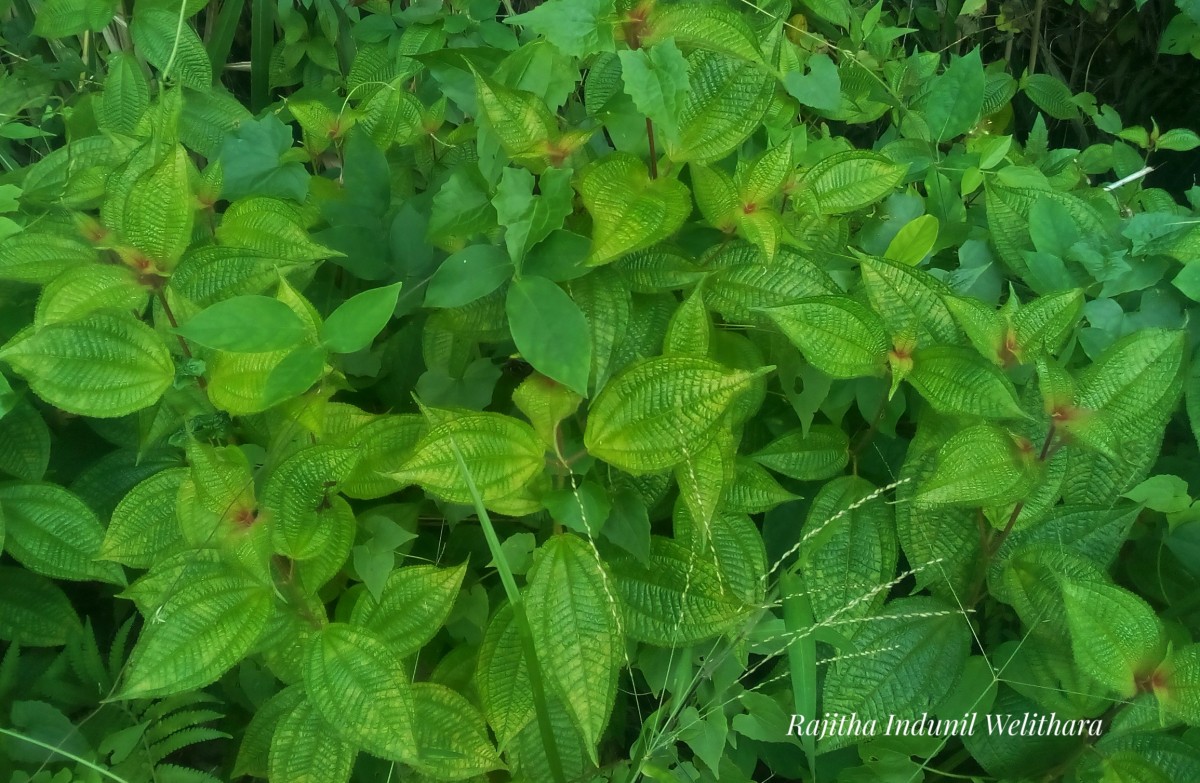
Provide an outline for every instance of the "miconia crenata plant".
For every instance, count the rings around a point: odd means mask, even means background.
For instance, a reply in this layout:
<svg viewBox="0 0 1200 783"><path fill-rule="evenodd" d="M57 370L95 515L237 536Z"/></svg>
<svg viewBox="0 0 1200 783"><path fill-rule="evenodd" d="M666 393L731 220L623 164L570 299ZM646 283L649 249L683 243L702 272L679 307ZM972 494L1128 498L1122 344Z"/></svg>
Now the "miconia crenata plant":
<svg viewBox="0 0 1200 783"><path fill-rule="evenodd" d="M983 5L962 2L942 21L926 4L699 0L438 0L288 3L19 0L0 12L0 474L0 781L494 781L1078 781L1200 781L1200 505L1200 366L1193 361L1200 285L1200 194L1152 178L1200 143L1186 128L1125 127L1116 110L1063 74L1055 43L1027 42L1004 6L1007 53L975 25Z"/></svg>

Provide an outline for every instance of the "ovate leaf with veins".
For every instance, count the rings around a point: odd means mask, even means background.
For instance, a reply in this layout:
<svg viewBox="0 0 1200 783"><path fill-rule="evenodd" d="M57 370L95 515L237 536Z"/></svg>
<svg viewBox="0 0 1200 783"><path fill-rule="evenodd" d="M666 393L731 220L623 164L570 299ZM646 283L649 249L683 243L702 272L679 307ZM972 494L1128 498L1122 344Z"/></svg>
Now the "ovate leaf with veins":
<svg viewBox="0 0 1200 783"><path fill-rule="evenodd" d="M417 565L396 569L390 573L377 602L371 595L364 595L356 602L351 618L351 624L369 629L390 645L398 655L405 656L415 653L436 634L449 615L458 597L466 570L465 565L452 568L440 568L428 565Z"/></svg>
<svg viewBox="0 0 1200 783"><path fill-rule="evenodd" d="M200 91L211 90L213 79L212 64L201 40L193 28L186 23L179 25L179 12L151 6L138 6L130 26L130 32L134 42L146 60L162 72L170 64L170 77L182 84Z"/></svg>
<svg viewBox="0 0 1200 783"><path fill-rule="evenodd" d="M303 668L303 678L308 697L318 712L342 738L374 755L393 760L416 761L416 723L413 689L402 660L382 639L367 630L336 622L328 626L309 642Z"/></svg>
<svg viewBox="0 0 1200 783"><path fill-rule="evenodd" d="M656 536L652 538L650 556L645 566L632 556L621 556L612 561L611 568L616 594L621 602L624 631L632 638L652 644L665 646L688 645L729 631L747 618L754 607L743 602L723 580L709 554L695 552L673 540Z"/></svg>
<svg viewBox="0 0 1200 783"><path fill-rule="evenodd" d="M754 461L780 474L800 480L811 481L826 479L839 474L849 461L849 439L841 428L828 425L814 425L805 432L801 427L782 435L751 456Z"/></svg>
<svg viewBox="0 0 1200 783"><path fill-rule="evenodd" d="M934 346L916 351L912 358L913 366L906 378L937 411L951 415L979 416L986 418L1029 418L1018 403L1013 385L1001 370L972 350L955 346Z"/></svg>
<svg viewBox="0 0 1200 783"><path fill-rule="evenodd" d="M881 375L885 369L890 342L882 321L868 308L848 297L823 296L803 299L794 304L763 310L814 366L834 378L849 378Z"/></svg>
<svg viewBox="0 0 1200 783"><path fill-rule="evenodd" d="M180 145L176 145L162 159L132 182L123 199L120 239L148 256L158 269L172 270L190 243L195 212L189 180L189 161L186 150Z"/></svg>
<svg viewBox="0 0 1200 783"><path fill-rule="evenodd" d="M1077 664L1087 675L1123 698L1133 697L1141 687L1138 679L1150 673L1161 661L1167 650L1166 630L1150 605L1136 595L1119 587L1098 582L1085 582L1065 579L1062 583L1062 597Z"/></svg>
<svg viewBox="0 0 1200 783"><path fill-rule="evenodd" d="M848 655L831 666L823 687L824 709L837 714L856 714L860 720L886 721L890 715L916 715L933 708L951 693L961 674L970 649L971 629L960 610L932 598L917 597L895 600L870 622L864 622L854 640L854 648L867 654ZM853 736L836 734L825 740L823 746L831 749L851 744Z"/></svg>
<svg viewBox="0 0 1200 783"><path fill-rule="evenodd" d="M545 676L567 706L595 759L595 748L606 726L615 701L617 676L624 658L624 644L612 593L611 580L592 549L581 537L562 533L543 544L530 577L527 593L529 620L540 664Z"/></svg>
<svg viewBox="0 0 1200 783"><path fill-rule="evenodd" d="M502 748L527 725L534 721L536 714L527 662L523 653L518 629L510 606L506 604L499 609L486 630L479 652L475 673L475 681L486 716Z"/></svg>
<svg viewBox="0 0 1200 783"><path fill-rule="evenodd" d="M271 780L286 780L298 783L345 783L349 780L357 754L355 746L339 737L332 727L314 708L307 699L303 699L295 707L278 719L269 743L268 770Z"/></svg>
<svg viewBox="0 0 1200 783"><path fill-rule="evenodd" d="M100 311L77 320L49 325L35 331L22 332L0 350L0 360L6 362L28 381L33 391L46 401L68 412L101 418L123 416L153 405L173 382L175 370L170 353L154 330L130 315L111 311Z"/></svg>
<svg viewBox="0 0 1200 783"><path fill-rule="evenodd" d="M670 236L681 227L693 208L687 187L674 178L651 179L644 163L632 154L618 152L590 166L584 173L580 189L582 199L594 221L592 250L588 261L592 266L611 262L630 252L648 247Z"/></svg>
<svg viewBox="0 0 1200 783"><path fill-rule="evenodd" d="M774 94L775 80L755 64L710 51L697 51L689 57L690 89L679 120L680 130L677 144L669 146L668 151L673 160L683 162L712 163L730 154L759 127Z"/></svg>
<svg viewBox="0 0 1200 783"><path fill-rule="evenodd" d="M769 372L773 367L763 368L754 373L731 370L706 358L675 356L648 359L635 364L607 384L591 406L584 438L586 447L591 454L629 472L644 473L673 467L699 451L713 436L713 429L738 394L747 388L752 380Z"/></svg>
<svg viewBox="0 0 1200 783"><path fill-rule="evenodd" d="M529 92L508 88L481 74L476 73L477 102L490 128L495 134L504 150L514 161L528 162L539 157L537 153L545 148L546 143L558 135L558 121L539 97Z"/></svg>
<svg viewBox="0 0 1200 783"><path fill-rule="evenodd" d="M848 213L865 207L881 199L892 191L902 180L908 168L907 164L896 163L879 153L857 150L850 150L832 155L818 162L806 172L797 187L796 196L797 207L809 208L821 214L832 215Z"/></svg>
<svg viewBox="0 0 1200 783"><path fill-rule="evenodd" d="M490 770L504 767L490 740L485 723L477 708L461 695L445 686L430 681L413 684L413 692L416 712L419 717L415 729L417 756L412 763L416 768L438 780L459 780L481 775Z"/></svg>
<svg viewBox="0 0 1200 783"><path fill-rule="evenodd" d="M439 411L439 420L419 442L413 455L393 477L398 481L418 484L435 496L454 503L471 503L473 498L455 456L458 449L485 503L506 497L523 487L543 469L545 447L531 426L514 418L495 413L453 412Z"/></svg>
<svg viewBox="0 0 1200 783"><path fill-rule="evenodd" d="M929 503L948 503L975 506L1003 505L1021 499L1032 486L1033 475L1030 464L1033 455L1028 441L1020 442L1003 429L992 425L982 424L964 430L951 437L939 449L936 469L920 488L919 500Z"/></svg>
<svg viewBox="0 0 1200 783"><path fill-rule="evenodd" d="M114 510L101 547L97 557L121 563L134 568L148 568L180 539L180 531L176 516L176 500L180 485L190 472L188 468L175 468L157 473L141 482L128 492Z"/></svg>
<svg viewBox="0 0 1200 783"><path fill-rule="evenodd" d="M118 696L124 699L158 697L200 688L213 682L245 656L266 628L274 607L274 595L270 586L227 567L173 579L162 601L148 617L143 632L130 656L123 687Z"/></svg>
<svg viewBox="0 0 1200 783"><path fill-rule="evenodd" d="M14 482L0 485L0 521L3 525L5 551L32 572L57 579L78 580L99 580L116 584L124 584L123 570L115 564L99 562L95 559L104 536L104 530L94 512L77 497L56 485Z"/></svg>

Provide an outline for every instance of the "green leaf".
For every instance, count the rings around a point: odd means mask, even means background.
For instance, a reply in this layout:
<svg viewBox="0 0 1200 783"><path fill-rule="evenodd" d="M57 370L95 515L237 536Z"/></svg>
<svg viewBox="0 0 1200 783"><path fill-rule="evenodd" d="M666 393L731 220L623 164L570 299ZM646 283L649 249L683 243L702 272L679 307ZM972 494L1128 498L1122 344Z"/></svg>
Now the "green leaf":
<svg viewBox="0 0 1200 783"><path fill-rule="evenodd" d="M353 514L341 499L330 497L341 480L350 473L359 454L352 449L319 444L295 452L271 472L262 491L262 511L269 514L272 544L276 552L295 560L304 560L316 557L327 547L329 539L335 528L326 517L325 511Z"/></svg>
<svg viewBox="0 0 1200 783"><path fill-rule="evenodd" d="M150 612L141 635L130 656L119 698L128 699L159 697L200 688L215 681L245 656L266 629L274 608L274 596L270 586L227 568L190 575L186 579L174 577L162 601Z"/></svg>
<svg viewBox="0 0 1200 783"><path fill-rule="evenodd" d="M754 461L778 473L800 480L821 480L833 477L842 471L849 461L849 442L844 430L828 425L813 425L806 434L801 427L791 431L774 440L751 457Z"/></svg>
<svg viewBox="0 0 1200 783"><path fill-rule="evenodd" d="M415 727L417 758L412 762L416 768L438 780L458 780L480 775L494 769L502 769L503 765L488 736L486 726L478 710L464 697L444 686L434 683L414 683L413 694L416 711L420 718Z"/></svg>
<svg viewBox="0 0 1200 783"><path fill-rule="evenodd" d="M475 673L475 681L486 716L495 733L500 746L504 748L526 726L534 721L536 713L528 667L511 607L506 603L499 609L486 630L479 652L479 658Z"/></svg>
<svg viewBox="0 0 1200 783"><path fill-rule="evenodd" d="M598 554L581 538L568 533L552 537L542 545L529 578L526 598L530 625L541 668L550 685L567 706L596 763L595 749L608 722L616 697L617 676L624 660L624 643L610 578L598 558Z"/></svg>
<svg viewBox="0 0 1200 783"><path fill-rule="evenodd" d="M704 523L699 522L686 506L677 504L673 519L676 541L692 550L693 554L715 566L722 591L731 591L748 605L760 605L765 599L767 566L765 546L756 524L749 516L721 510Z"/></svg>
<svg viewBox="0 0 1200 783"><path fill-rule="evenodd" d="M1075 289L1040 297L1021 306L1011 318L1017 345L1023 358L1041 354L1057 352L1068 338L1076 325L1084 306L1084 295L1082 290Z"/></svg>
<svg viewBox="0 0 1200 783"><path fill-rule="evenodd" d="M308 698L319 713L342 739L382 758L400 761L417 761L415 699L405 666L398 655L380 638L368 630L341 623L332 623L309 641L303 664L303 678Z"/></svg>
<svg viewBox="0 0 1200 783"><path fill-rule="evenodd" d="M1184 365L1184 332L1163 329L1144 329L1122 338L1106 349L1080 377L1075 405L1085 411L1094 411L1095 415L1069 419L1059 425L1065 431L1086 437L1091 428L1107 428L1111 431L1121 431L1141 421L1152 420L1165 415L1173 406L1181 390Z"/></svg>
<svg viewBox="0 0 1200 783"><path fill-rule="evenodd" d="M710 51L697 51L688 57L690 89L679 119L678 145L668 145L668 152L672 160L680 162L712 163L730 154L760 126L774 94L776 81L757 64ZM676 43L682 42L677 34Z"/></svg>
<svg viewBox="0 0 1200 783"><path fill-rule="evenodd" d="M899 263L914 266L919 265L933 249L937 240L939 224L937 218L931 215L922 215L905 224L889 244L883 256Z"/></svg>
<svg viewBox="0 0 1200 783"><path fill-rule="evenodd" d="M104 529L94 513L80 499L63 488L50 484L24 483L0 484L0 514L6 533L5 551L32 572L57 579L80 580L98 580L116 584L125 584L123 571L116 564L96 562L95 558L104 538Z"/></svg>
<svg viewBox="0 0 1200 783"><path fill-rule="evenodd" d="M1155 692L1161 705L1171 714L1175 715L1192 727L1200 723L1200 645L1192 644L1178 649L1171 650L1162 664L1156 671L1152 680L1155 684Z"/></svg>
<svg viewBox="0 0 1200 783"><path fill-rule="evenodd" d="M1141 678L1150 673L1162 660L1166 652L1166 632L1162 623L1148 604L1136 595L1119 587L1098 582L1087 582L1064 579L1061 584L1062 597L1076 661L1082 671L1097 682L1123 698L1130 698L1138 692Z"/></svg>
<svg viewBox="0 0 1200 783"><path fill-rule="evenodd" d="M0 280L45 284L50 282L63 271L77 266L90 264L98 261L98 253L94 247L71 235L26 229L0 242Z"/></svg>
<svg viewBox="0 0 1200 783"><path fill-rule="evenodd" d="M908 169L908 164L896 163L879 153L857 150L834 153L823 159L806 171L797 186L797 205L810 206L820 214L835 215L856 211L876 202L891 192L903 179Z"/></svg>
<svg viewBox="0 0 1200 783"><path fill-rule="evenodd" d="M797 499L797 496L786 490L762 467L752 460L738 456L735 461L735 477L722 498L723 506L729 511L755 514L765 512L783 503Z"/></svg>
<svg viewBox="0 0 1200 783"><path fill-rule="evenodd" d="M835 111L841 107L841 80L837 67L827 54L816 54L807 59L808 74L803 74L799 71L794 71L785 75L784 84L789 94L802 104L818 110Z"/></svg>
<svg viewBox="0 0 1200 783"><path fill-rule="evenodd" d="M933 346L916 351L912 358L912 368L906 378L935 410L948 415L976 416L1001 419L1029 418L1021 408L1012 384L1004 373L973 350L956 346Z"/></svg>
<svg viewBox="0 0 1200 783"><path fill-rule="evenodd" d="M191 242L195 210L190 185L190 163L187 153L181 145L176 145L163 158L131 182L126 189L118 189L114 191L121 203L112 206L121 213L119 232L122 239L148 256L159 269L168 270L173 268Z"/></svg>
<svg viewBox="0 0 1200 783"><path fill-rule="evenodd" d="M936 78L921 108L923 116L929 128L930 140L937 143L964 135L976 125L982 112L985 87L985 75L978 46L966 55L954 59L943 73Z"/></svg>
<svg viewBox="0 0 1200 783"><path fill-rule="evenodd" d="M109 0L47 0L38 6L33 27L33 34L45 38L63 38L80 34L86 31L99 32L105 28L113 18L116 9L115 4Z"/></svg>
<svg viewBox="0 0 1200 783"><path fill-rule="evenodd" d="M763 59L755 32L737 12L721 5L682 2L653 6L644 33L643 44L652 46L667 38L672 38L683 49L697 49L729 55L755 63L761 63Z"/></svg>
<svg viewBox="0 0 1200 783"><path fill-rule="evenodd" d="M507 293L506 310L513 339L523 358L541 373L581 395L586 395L591 364L591 343L587 321L577 305L558 285L542 277L526 276L514 281Z"/></svg>
<svg viewBox="0 0 1200 783"><path fill-rule="evenodd" d="M426 307L441 308L459 307L474 301L494 291L512 276L514 269L509 257L498 247L491 245L472 245L453 254L444 260L435 272L427 287L424 303Z"/></svg>
<svg viewBox="0 0 1200 783"><path fill-rule="evenodd" d="M500 225L505 227L505 243L514 264L521 264L529 250L561 227L564 219L573 212L574 192L571 187L571 170L550 168L541 173L536 184L539 194L534 196L535 183L533 174L523 169L507 167L502 172L496 195L492 200Z"/></svg>
<svg viewBox="0 0 1200 783"><path fill-rule="evenodd" d="M210 90L213 82L213 68L201 39L189 24L179 24L179 11L139 6L135 11L130 27L130 33L134 43L148 62L153 65L166 76L165 70L170 66L170 75L183 85L202 92Z"/></svg>
<svg viewBox="0 0 1200 783"><path fill-rule="evenodd" d="M244 295L217 302L189 319L176 330L182 337L205 347L239 353L253 353L289 349L299 344L307 334L306 326L287 304L275 298L259 295Z"/></svg>
<svg viewBox="0 0 1200 783"><path fill-rule="evenodd" d="M661 131L666 139L673 140L678 138L680 116L688 94L689 84L687 62L672 38L667 38L651 46L639 49L623 49L618 52L625 91L632 99L639 112L654 122L656 132Z"/></svg>
<svg viewBox="0 0 1200 783"><path fill-rule="evenodd" d="M994 425L980 424L955 434L942 445L938 452L937 467L921 488L918 498L925 503L949 503L974 506L1004 505L1021 499L1029 491L1032 481L1030 464L1035 456L1028 441L1013 435Z"/></svg>
<svg viewBox="0 0 1200 783"><path fill-rule="evenodd" d="M934 707L950 694L961 675L970 650L971 635L970 626L959 610L932 598L916 597L893 600L855 635L854 650L865 654L847 655L831 664L823 686L823 709L836 715L856 715L861 721L874 720L884 725L890 716L918 716ZM826 737L819 747L829 749L853 744L856 737L848 733Z"/></svg>
<svg viewBox="0 0 1200 783"><path fill-rule="evenodd" d="M350 619L351 624L368 629L390 646L396 654L404 657L414 654L433 638L449 616L459 595L466 569L465 565L451 568L440 568L428 565L418 565L396 569L389 575L377 600L368 594L361 597L356 603Z"/></svg>
<svg viewBox="0 0 1200 783"><path fill-rule="evenodd" d="M153 329L129 315L104 310L70 322L51 324L32 332L22 332L0 350L0 357L28 381L33 391L46 401L68 412L100 418L112 418L126 415L153 405L172 383L176 371L170 353Z"/></svg>
<svg viewBox="0 0 1200 783"><path fill-rule="evenodd" d="M40 413L27 401L19 401L7 414L0 418L0 470L15 478L31 481L40 481L48 468L51 446L50 431Z"/></svg>
<svg viewBox="0 0 1200 783"><path fill-rule="evenodd" d="M822 296L802 299L793 304L762 310L815 367L834 378L849 378L883 375L887 365L887 354L891 346L882 322L870 309L845 296Z"/></svg>
<svg viewBox="0 0 1200 783"><path fill-rule="evenodd" d="M354 745L339 738L334 729L307 700L303 700L280 718L271 737L267 769L270 779L293 781L297 783L345 783L349 780L357 754Z"/></svg>
<svg viewBox="0 0 1200 783"><path fill-rule="evenodd" d="M682 226L693 208L688 188L674 178L651 179L644 163L632 154L617 152L588 167L583 174L580 189L581 198L593 219L592 248L588 263L594 265L609 263L627 254L650 246L669 237Z"/></svg>
<svg viewBox="0 0 1200 783"><path fill-rule="evenodd" d="M475 73L477 102L490 128L495 134L505 152L516 162L531 162L541 159L547 150L547 144L559 135L558 122L541 98L527 91L508 88L477 72Z"/></svg>
<svg viewBox="0 0 1200 783"><path fill-rule="evenodd" d="M526 12L504 18L505 24L524 26L542 36L566 54L582 58L599 52L614 51L614 24L617 18L613 0L549 0Z"/></svg>
<svg viewBox="0 0 1200 783"><path fill-rule="evenodd" d="M1189 129L1181 129L1168 130L1161 134L1155 144L1155 150L1164 150L1188 152L1200 146L1200 135Z"/></svg>
<svg viewBox="0 0 1200 783"><path fill-rule="evenodd" d="M320 338L325 347L336 353L353 353L367 348L388 323L394 313L402 284L396 283L388 286L371 289L351 297L330 314L321 327Z"/></svg>
<svg viewBox="0 0 1200 783"><path fill-rule="evenodd" d="M107 70L102 97L97 108L97 119L105 127L116 132L132 135L149 105L149 86L134 57L124 53L117 53L107 60ZM43 14L46 8L42 5Z"/></svg>
<svg viewBox="0 0 1200 783"><path fill-rule="evenodd" d="M738 394L749 386L750 382L774 368L764 368L755 373L731 370L705 358L674 356L649 359L634 364L607 384L591 405L584 437L585 446L591 454L629 472L644 473L672 467L704 447L713 436L713 429Z"/></svg>
<svg viewBox="0 0 1200 783"><path fill-rule="evenodd" d="M730 631L749 618L754 607L746 604L725 586L713 562L672 540L656 536L651 539L651 550L647 565L642 565L636 558L622 556L610 562L615 592L621 603L624 631L630 638L661 646L678 646L689 645Z"/></svg>
<svg viewBox="0 0 1200 783"><path fill-rule="evenodd" d="M509 496L529 483L544 467L545 447L532 428L514 418L495 413L463 413L451 413L430 429L417 445L413 455L392 478L403 483L416 483L435 496L454 503L472 503L472 497L456 458L456 449L461 451L469 472L486 504Z"/></svg>
<svg viewBox="0 0 1200 783"><path fill-rule="evenodd" d="M0 639L27 647L56 647L64 645L71 636L81 628L81 623L68 597L54 582L22 568L0 565Z"/></svg>
<svg viewBox="0 0 1200 783"><path fill-rule="evenodd" d="M167 554L180 539L180 532L176 514L176 503L180 485L191 472L187 467L160 471L136 485L116 506L97 556L135 568L148 568L158 559Z"/></svg>
<svg viewBox="0 0 1200 783"><path fill-rule="evenodd" d="M918 340L943 343L956 343L959 339L959 333L953 316L943 300L953 294L947 286L926 272L883 258L869 256L860 259L862 277L872 309L882 318L892 336L910 335L914 333Z"/></svg>
<svg viewBox="0 0 1200 783"><path fill-rule="evenodd" d="M601 533L613 507L605 488L591 481L586 481L575 487L552 490L544 494L541 499L544 506L554 520L568 529L590 538Z"/></svg>
<svg viewBox="0 0 1200 783"><path fill-rule="evenodd" d="M872 484L856 476L844 476L826 483L813 501L803 531L805 538L812 537L800 553L801 569L808 583L820 587L810 594L812 610L818 622L869 617L881 608L886 594L880 587L886 584L895 572L898 550L893 528L891 506L881 497L863 502L877 490ZM844 633L852 637L859 629L852 625Z"/></svg>
<svg viewBox="0 0 1200 783"><path fill-rule="evenodd" d="M283 162L281 156L293 146L292 131L271 112L261 119L250 119L240 122L239 126L224 138L219 157L222 167L222 196L233 201L252 194L303 201L308 191L309 177L302 164L294 161Z"/></svg>
<svg viewBox="0 0 1200 783"><path fill-rule="evenodd" d="M1036 73L1025 76L1021 83L1022 89L1038 108L1057 120L1070 120L1078 117L1078 108L1073 99L1070 89L1060 80L1047 74Z"/></svg>
<svg viewBox="0 0 1200 783"><path fill-rule="evenodd" d="M102 310L130 311L139 313L145 309L149 293L138 281L138 276L130 268L114 265L80 265L66 270L45 286L34 314L34 324L39 327L49 324L74 320Z"/></svg>

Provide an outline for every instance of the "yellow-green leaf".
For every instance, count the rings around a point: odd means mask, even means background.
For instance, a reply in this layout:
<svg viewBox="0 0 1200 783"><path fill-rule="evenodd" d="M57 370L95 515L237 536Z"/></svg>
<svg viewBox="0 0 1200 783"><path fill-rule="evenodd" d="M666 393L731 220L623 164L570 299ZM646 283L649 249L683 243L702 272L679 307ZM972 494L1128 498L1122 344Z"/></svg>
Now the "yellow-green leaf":
<svg viewBox="0 0 1200 783"><path fill-rule="evenodd" d="M713 436L713 429L738 394L750 385L751 380L770 372L774 367L762 368L756 372L734 371L706 358L673 356L648 359L632 365L607 384L591 406L584 437L585 445L591 454L622 469L635 473L645 473L673 467L704 447Z"/></svg>
<svg viewBox="0 0 1200 783"><path fill-rule="evenodd" d="M615 703L617 676L624 659L624 647L611 581L594 550L580 537L570 534L559 534L541 546L527 589L527 602L530 626L544 676L567 706L595 761L595 750Z"/></svg>
<svg viewBox="0 0 1200 783"><path fill-rule="evenodd" d="M35 393L51 404L72 413L103 418L119 417L148 407L156 402L174 380L174 365L169 350L155 331L132 316L111 311L101 311L77 320L47 325L39 330L21 332L0 351L0 357L26 379Z"/></svg>
<svg viewBox="0 0 1200 783"><path fill-rule="evenodd" d="M645 248L667 238L680 228L692 210L691 197L686 186L670 176L652 180L644 163L632 154L617 152L588 167L584 173L580 188L581 197L593 219L592 246L588 261L592 266L609 263L628 253Z"/></svg>
<svg viewBox="0 0 1200 783"><path fill-rule="evenodd" d="M455 449L459 451L485 504L513 494L540 473L544 466L545 447L532 427L514 418L491 412L442 412L443 419L430 429L416 446L413 456L391 477L400 482L418 484L435 496L454 503L472 503L472 495L460 468Z"/></svg>
<svg viewBox="0 0 1200 783"><path fill-rule="evenodd" d="M406 668L398 655L379 637L367 630L341 623L327 625L309 644L303 667L303 677L308 698L319 713L342 739L380 757L400 761L415 761L417 756L414 698Z"/></svg>
<svg viewBox="0 0 1200 783"><path fill-rule="evenodd" d="M767 309L762 311L775 322L792 343L798 347L810 363L833 378L850 378L882 375L887 365L887 353L890 347L887 333L881 320L874 312L853 299L843 296L822 296L802 299L793 304Z"/></svg>

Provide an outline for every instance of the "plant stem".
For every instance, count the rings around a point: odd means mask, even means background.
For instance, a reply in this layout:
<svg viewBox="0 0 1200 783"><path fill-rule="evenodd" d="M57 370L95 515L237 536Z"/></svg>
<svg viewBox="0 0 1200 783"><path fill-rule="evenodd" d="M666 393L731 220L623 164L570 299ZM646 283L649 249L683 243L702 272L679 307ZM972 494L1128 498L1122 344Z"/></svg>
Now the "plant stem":
<svg viewBox="0 0 1200 783"><path fill-rule="evenodd" d="M1041 23L1044 4L1044 0L1036 0L1033 12L1033 27L1031 35L1031 47L1029 63L1027 72L1030 76L1035 72L1039 48L1041 44Z"/></svg>
<svg viewBox="0 0 1200 783"><path fill-rule="evenodd" d="M646 119L646 128L649 150L649 163L651 179L657 179L658 173L657 158L654 131L652 121L648 116Z"/></svg>
<svg viewBox="0 0 1200 783"><path fill-rule="evenodd" d="M177 329L179 325L177 320L161 286L155 288L155 294L172 329ZM188 343L182 335L176 334L184 356L189 359L193 359L193 354ZM207 386L207 380L201 375L196 376L197 383L201 390L206 390Z"/></svg>
<svg viewBox="0 0 1200 783"><path fill-rule="evenodd" d="M1025 505L1025 501L1021 500L1014 507L1004 529L993 540L990 548L989 559L997 553L1006 539L1011 533L1019 516ZM1039 463L1044 463L1048 457L1057 431L1053 422L1050 426L1038 457Z"/></svg>

